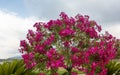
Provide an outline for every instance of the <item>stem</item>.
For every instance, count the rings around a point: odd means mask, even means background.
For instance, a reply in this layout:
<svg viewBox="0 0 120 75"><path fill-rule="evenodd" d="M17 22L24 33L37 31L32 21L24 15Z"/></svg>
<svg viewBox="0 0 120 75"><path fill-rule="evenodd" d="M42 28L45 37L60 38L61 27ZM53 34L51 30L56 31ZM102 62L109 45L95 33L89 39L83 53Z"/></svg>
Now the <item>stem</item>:
<svg viewBox="0 0 120 75"><path fill-rule="evenodd" d="M56 73L57 69L53 68L51 68L51 70L50 75L54 75Z"/></svg>
<svg viewBox="0 0 120 75"><path fill-rule="evenodd" d="M70 66L67 68L66 69L68 73L68 75L71 75L72 69L72 67Z"/></svg>
<svg viewBox="0 0 120 75"><path fill-rule="evenodd" d="M66 51L67 51L66 54L67 58L66 56L67 60L66 58L67 62L67 68L66 69L68 73L68 75L71 75L72 69L72 65L70 57L71 54L69 48L67 48Z"/></svg>

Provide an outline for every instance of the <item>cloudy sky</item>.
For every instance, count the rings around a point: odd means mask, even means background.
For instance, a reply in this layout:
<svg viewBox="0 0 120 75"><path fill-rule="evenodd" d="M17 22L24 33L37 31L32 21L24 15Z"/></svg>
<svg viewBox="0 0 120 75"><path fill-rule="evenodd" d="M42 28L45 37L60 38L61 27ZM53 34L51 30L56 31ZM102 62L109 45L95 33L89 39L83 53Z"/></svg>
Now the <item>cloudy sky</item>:
<svg viewBox="0 0 120 75"><path fill-rule="evenodd" d="M74 16L79 13L80 14L85 15L89 15L91 20L92 19L95 20L99 24L102 26L103 31L108 31L115 36L115 37L120 38L120 14L119 16L120 10L120 0L0 0L0 59L2 58L6 58L16 56L21 54L18 51L19 45L19 41L23 39L25 39L27 32L28 29L32 29L32 25L36 22L41 21L47 21L51 19L54 19L59 18L59 15L62 11L66 13L70 16Z"/></svg>

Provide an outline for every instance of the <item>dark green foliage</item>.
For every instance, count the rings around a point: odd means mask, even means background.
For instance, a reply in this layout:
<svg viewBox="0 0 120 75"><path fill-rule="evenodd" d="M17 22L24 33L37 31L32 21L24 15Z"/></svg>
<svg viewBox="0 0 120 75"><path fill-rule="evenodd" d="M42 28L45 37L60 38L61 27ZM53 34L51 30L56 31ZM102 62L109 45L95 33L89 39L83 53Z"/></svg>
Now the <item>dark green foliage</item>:
<svg viewBox="0 0 120 75"><path fill-rule="evenodd" d="M120 75L120 63L119 63L115 61L110 61L106 66L106 67L108 70L107 75Z"/></svg>
<svg viewBox="0 0 120 75"><path fill-rule="evenodd" d="M14 60L10 62L6 62L6 61L1 64L0 65L0 75L35 75L35 74L25 68L25 66L23 60Z"/></svg>
<svg viewBox="0 0 120 75"><path fill-rule="evenodd" d="M119 59L120 59L120 49L118 49L116 58Z"/></svg>

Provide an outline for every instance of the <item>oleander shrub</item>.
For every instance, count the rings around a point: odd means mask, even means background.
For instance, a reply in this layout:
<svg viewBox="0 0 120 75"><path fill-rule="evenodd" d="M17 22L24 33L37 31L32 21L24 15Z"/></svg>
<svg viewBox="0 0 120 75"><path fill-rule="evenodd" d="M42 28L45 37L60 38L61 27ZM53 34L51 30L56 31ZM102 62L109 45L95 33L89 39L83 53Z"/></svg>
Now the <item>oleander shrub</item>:
<svg viewBox="0 0 120 75"><path fill-rule="evenodd" d="M88 75L106 75L107 71L107 68L104 66L109 63L108 62L116 57L117 51L119 48L119 44L120 40L117 39L107 32L104 33L106 34L101 34L101 26L97 24L94 20L89 19L89 17L88 15L84 15L84 16L79 14L74 17L68 17L68 15L61 11L60 18L55 20L51 20L47 22L38 22L34 24L34 28L35 26L36 30L28 30L27 39L25 40L21 40L20 43L20 47L19 51L24 54L21 56L23 57L25 65L26 65L27 69L32 69L34 68L38 70L39 71L39 75L48 75L46 74L49 70L50 74L51 75L58 75L58 70L59 68L63 68L66 69L67 73L67 75L75 75L79 74L72 69L78 69L76 70L82 71Z"/></svg>

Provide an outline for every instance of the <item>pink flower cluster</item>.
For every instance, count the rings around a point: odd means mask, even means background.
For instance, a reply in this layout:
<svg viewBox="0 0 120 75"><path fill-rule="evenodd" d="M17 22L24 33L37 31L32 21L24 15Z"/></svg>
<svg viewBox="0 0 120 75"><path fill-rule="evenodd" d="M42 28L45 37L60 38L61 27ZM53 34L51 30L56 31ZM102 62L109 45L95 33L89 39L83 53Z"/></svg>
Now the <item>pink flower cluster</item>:
<svg viewBox="0 0 120 75"><path fill-rule="evenodd" d="M89 20L89 16L85 15L85 16L79 14L73 18L74 17L69 17L63 12L61 12L60 17L60 19L54 20L50 20L49 22L45 23L40 22L36 23L35 23L34 27L36 27L36 31L29 30L27 36L27 42L26 40L22 40L20 43L20 52L24 53L23 54L22 56L26 65L27 68L30 69L37 66L40 65L39 67L40 73L39 75L45 75L44 71L49 70L51 70L51 74L53 75L57 75L57 69L59 69L61 67L65 69L72 75L78 75L78 73L73 71L73 69L81 70L82 71L86 73L86 75L105 75L107 74L107 70L105 67L106 64L111 60L115 58L117 49L116 47L117 45L116 43L117 39L115 39L112 35L107 32L104 34L99 34L99 33L101 30L101 26L100 26L93 20Z"/></svg>
<svg viewBox="0 0 120 75"><path fill-rule="evenodd" d="M36 62L34 61L34 57L33 53L30 53L22 55L23 59L24 59L24 63L25 63L27 68L30 69L36 65ZM31 60L31 61L30 62L30 60Z"/></svg>
<svg viewBox="0 0 120 75"><path fill-rule="evenodd" d="M58 69L60 67L64 67L64 57L62 55L58 54L56 50L52 48L52 49L49 50L46 54L48 58L47 67L50 68L54 68Z"/></svg>
<svg viewBox="0 0 120 75"><path fill-rule="evenodd" d="M62 29L59 34L61 34L59 35L65 37L69 36L73 36L75 32L75 31L69 28L65 28L67 29Z"/></svg>

